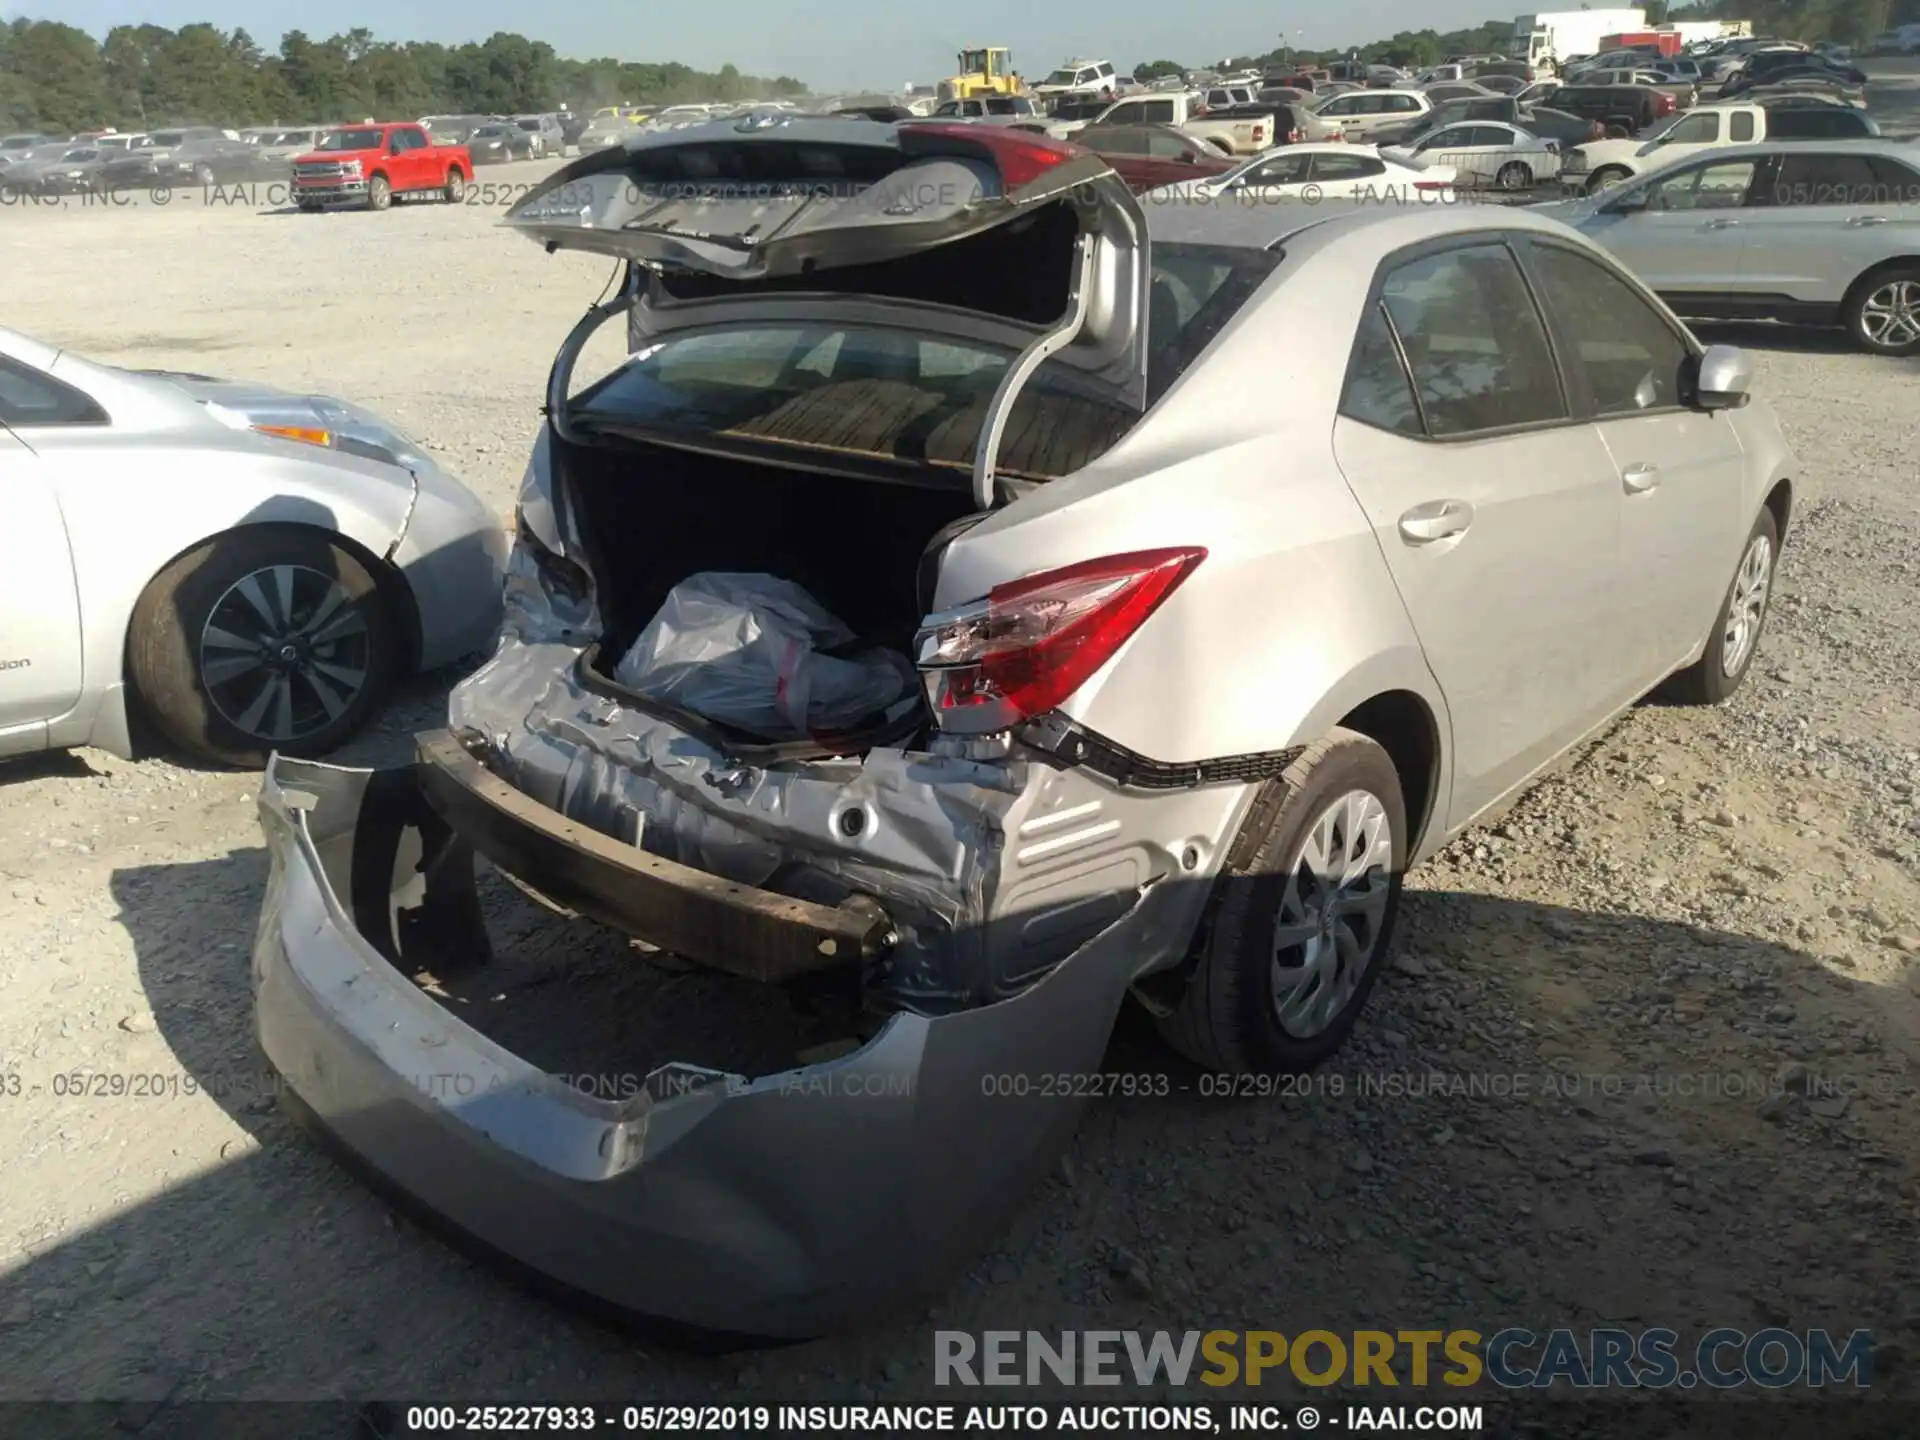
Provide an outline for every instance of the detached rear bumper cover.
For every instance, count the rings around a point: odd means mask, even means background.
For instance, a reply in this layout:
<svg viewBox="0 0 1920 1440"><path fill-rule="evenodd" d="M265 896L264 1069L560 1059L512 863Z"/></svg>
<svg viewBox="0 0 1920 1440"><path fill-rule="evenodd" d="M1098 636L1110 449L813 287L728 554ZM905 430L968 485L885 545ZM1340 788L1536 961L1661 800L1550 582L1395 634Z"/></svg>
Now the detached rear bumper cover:
<svg viewBox="0 0 1920 1440"><path fill-rule="evenodd" d="M1084 944L1044 979L1014 998L940 1018L898 1014L859 1052L832 1062L750 1081L688 1066L664 1065L630 1101L592 1098L516 1058L441 1007L384 957L484 946L467 848L433 819L416 766L376 772L275 758L259 794L273 865L252 962L258 1037L266 1055L313 1118L361 1163L473 1238L567 1287L642 1317L736 1335L798 1340L826 1332L902 1295L930 1290L1045 1166L1077 1116L1078 1099L993 1083L993 1077L1096 1072L1124 989L1138 969L1139 924L1151 924L1167 887L1153 887L1130 919Z"/></svg>

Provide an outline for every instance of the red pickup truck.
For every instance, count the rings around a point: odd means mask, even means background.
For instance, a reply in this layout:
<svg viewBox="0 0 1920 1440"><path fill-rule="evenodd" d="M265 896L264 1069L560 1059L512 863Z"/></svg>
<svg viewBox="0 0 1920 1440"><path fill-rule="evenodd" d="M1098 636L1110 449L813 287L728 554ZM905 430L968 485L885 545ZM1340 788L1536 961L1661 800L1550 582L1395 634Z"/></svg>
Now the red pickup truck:
<svg viewBox="0 0 1920 1440"><path fill-rule="evenodd" d="M293 195L299 210L311 212L338 205L353 205L375 210L386 210L396 196L435 192L451 203L461 202L474 169L467 146L434 144L423 127L415 123L371 123L332 129L313 151L296 157L292 163Z"/></svg>

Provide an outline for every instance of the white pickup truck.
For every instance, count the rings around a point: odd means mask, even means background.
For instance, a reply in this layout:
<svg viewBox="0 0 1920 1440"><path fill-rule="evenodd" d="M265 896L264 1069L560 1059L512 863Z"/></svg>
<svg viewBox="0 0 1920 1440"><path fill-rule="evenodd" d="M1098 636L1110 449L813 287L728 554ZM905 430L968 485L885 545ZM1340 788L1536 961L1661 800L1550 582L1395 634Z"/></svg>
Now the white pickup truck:
<svg viewBox="0 0 1920 1440"><path fill-rule="evenodd" d="M1879 128L1863 109L1841 103L1786 106L1730 103L1699 106L1680 115L1652 137L1588 141L1562 153L1561 177L1564 184L1589 192L1605 189L1653 169L1713 148L1781 140L1827 141L1878 136Z"/></svg>
<svg viewBox="0 0 1920 1440"><path fill-rule="evenodd" d="M1118 100L1091 119L1055 122L1044 127L1044 133L1056 138L1070 140L1089 126L1136 125L1170 125L1228 155L1249 155L1268 149L1276 143L1276 122L1272 113L1245 113L1245 107L1236 106L1232 115L1215 118L1208 115L1198 96L1191 93L1149 93Z"/></svg>

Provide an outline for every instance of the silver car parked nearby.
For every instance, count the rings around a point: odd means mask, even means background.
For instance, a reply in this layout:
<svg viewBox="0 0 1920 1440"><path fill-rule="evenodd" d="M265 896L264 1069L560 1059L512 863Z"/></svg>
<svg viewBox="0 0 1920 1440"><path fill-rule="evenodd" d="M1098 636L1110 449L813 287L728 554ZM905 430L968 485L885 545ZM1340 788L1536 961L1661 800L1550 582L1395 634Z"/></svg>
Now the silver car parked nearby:
<svg viewBox="0 0 1920 1440"><path fill-rule="evenodd" d="M1585 200L1541 207L1609 249L1681 313L1702 318L1769 319L1843 327L1862 348L1891 356L1920 354L1920 156L1912 142L1861 139L1721 147L1658 167L1649 174Z"/></svg>
<svg viewBox="0 0 1920 1440"><path fill-rule="evenodd" d="M139 709L169 741L202 760L259 766L270 752L319 755L345 741L378 709L388 681L412 668L442 665L488 644L499 616L496 585L506 545L497 520L472 494L376 416L344 402L190 375L117 369L0 329L0 488L8 508L0 532L0 756L83 745L131 755L130 710Z"/></svg>
<svg viewBox="0 0 1920 1440"><path fill-rule="evenodd" d="M1206 1068L1267 1074L1311 1067L1342 1044L1385 967L1403 875L1662 681L1700 702L1729 696L1752 666L1797 468L1739 350L1700 347L1660 301L1575 231L1519 210L1445 205L1141 205L1098 157L1019 131L799 119L781 131L665 133L561 171L508 216L533 241L628 260L629 284L562 344L522 490L502 645L453 695L449 730L422 736L417 765L381 772L279 761L260 792L274 869L254 959L258 1036L298 1107L372 1170L484 1244L616 1307L733 1336L808 1337L934 1281L1047 1161L1093 1086L1046 1077L1097 1076L1118 1009L1132 995ZM572 1085L596 1002L580 987L536 1063L488 1037L521 1002L498 987L476 897L475 851L539 896L676 957L694 987L730 971L734 1005L779 986L846 1027L832 1052L747 1050L749 1025L667 1035L667 1055L621 1029L640 1088L613 1096ZM898 702L784 739L620 678L690 576L806 588L853 636L836 652L900 668ZM626 315L630 361L574 395L571 368L597 326ZM466 975L498 1004L457 1010L429 993ZM759 699L815 713L769 672Z"/></svg>

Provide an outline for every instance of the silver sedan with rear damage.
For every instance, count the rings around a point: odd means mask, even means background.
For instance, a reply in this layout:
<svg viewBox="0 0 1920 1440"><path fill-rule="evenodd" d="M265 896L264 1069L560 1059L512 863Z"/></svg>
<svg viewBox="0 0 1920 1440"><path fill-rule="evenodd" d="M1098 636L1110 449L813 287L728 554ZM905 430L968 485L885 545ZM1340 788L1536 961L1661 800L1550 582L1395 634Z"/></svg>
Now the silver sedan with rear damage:
<svg viewBox="0 0 1920 1440"><path fill-rule="evenodd" d="M535 241L624 259L629 283L562 344L521 497L503 643L399 770L276 763L260 796L275 867L254 961L259 1039L302 1111L362 1170L550 1282L652 1320L738 1337L807 1338L937 1282L1046 1164L1087 1100L1112 1092L1102 1055L1130 996L1191 1059L1217 1072L1299 1071L1341 1045L1385 967L1403 875L1656 685L1708 704L1731 695L1754 663L1795 464L1737 349L1701 346L1653 295L1575 231L1521 211L1427 205L1164 206L1147 213L1097 156L1003 128L800 120L711 126L644 138L568 167L508 217ZM821 652L884 683L864 711L828 716L798 641L770 638L808 595L834 622L816 621ZM751 590L767 603L719 608L709 648L649 669L695 601ZM626 317L629 361L573 394L573 360L597 325ZM618 1094L584 1084L592 1039L644 1082ZM771 1003L797 1016L792 1044L764 1043ZM783 724L719 713L725 690ZM675 1006L704 984L712 1002L696 1019Z"/></svg>

